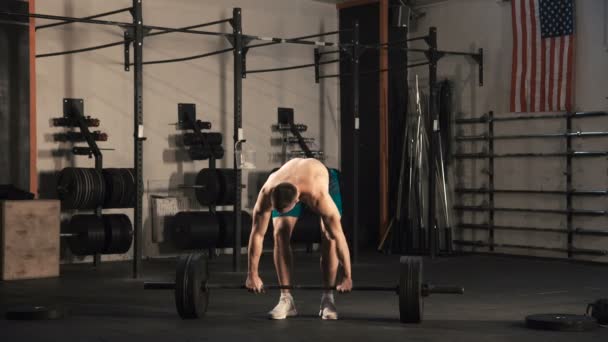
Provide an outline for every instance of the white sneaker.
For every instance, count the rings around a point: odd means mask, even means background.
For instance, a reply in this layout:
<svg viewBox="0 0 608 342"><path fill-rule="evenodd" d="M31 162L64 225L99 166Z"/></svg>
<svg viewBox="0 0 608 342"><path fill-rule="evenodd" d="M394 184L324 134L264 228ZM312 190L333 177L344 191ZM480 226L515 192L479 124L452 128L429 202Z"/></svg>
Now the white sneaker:
<svg viewBox="0 0 608 342"><path fill-rule="evenodd" d="M268 314L270 319L277 320L281 320L292 316L296 316L297 314L294 301L291 295L288 296L282 295L278 303Z"/></svg>
<svg viewBox="0 0 608 342"><path fill-rule="evenodd" d="M337 312L333 298L333 296L323 296L321 302L320 308L319 315L323 320L337 320L338 316Z"/></svg>

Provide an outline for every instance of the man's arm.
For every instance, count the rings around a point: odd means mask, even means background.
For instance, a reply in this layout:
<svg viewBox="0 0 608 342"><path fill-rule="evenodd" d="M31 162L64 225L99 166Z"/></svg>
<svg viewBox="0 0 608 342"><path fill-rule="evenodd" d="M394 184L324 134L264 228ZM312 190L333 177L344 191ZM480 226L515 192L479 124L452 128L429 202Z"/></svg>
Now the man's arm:
<svg viewBox="0 0 608 342"><path fill-rule="evenodd" d="M247 287L256 292L261 290L262 283L259 277L258 268L259 262L263 247L264 236L267 230L271 213L271 206L269 196L263 188L259 194L253 212L253 216L252 227L248 247L248 278L246 283Z"/></svg>
<svg viewBox="0 0 608 342"><path fill-rule="evenodd" d="M342 265L344 272L344 278L337 289L340 291L350 291L352 288L352 279L350 255L347 241L342 228L340 215L338 210L329 193L323 192L318 199L317 209L322 219L330 239L335 240L336 242L337 255L339 260Z"/></svg>

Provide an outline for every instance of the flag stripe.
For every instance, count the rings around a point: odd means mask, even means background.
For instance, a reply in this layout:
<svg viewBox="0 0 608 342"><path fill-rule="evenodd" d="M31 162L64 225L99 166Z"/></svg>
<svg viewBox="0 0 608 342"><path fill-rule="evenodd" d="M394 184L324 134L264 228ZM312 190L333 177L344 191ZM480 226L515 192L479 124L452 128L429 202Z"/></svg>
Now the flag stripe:
<svg viewBox="0 0 608 342"><path fill-rule="evenodd" d="M567 66L567 70L566 75L567 73L566 88L566 102L565 109L568 111L572 111L572 100L573 100L572 96L573 70L572 70L574 63L573 47L574 43L574 36L570 35L568 39L569 41L567 56L568 61Z"/></svg>
<svg viewBox="0 0 608 342"><path fill-rule="evenodd" d="M521 20L522 31L521 35L522 41L521 45L522 49L522 70L520 74L520 87L519 91L520 95L520 101L521 111L526 111L527 107L526 98L526 91L527 69L528 40L527 34L527 13L526 9L525 0L520 0L519 2L521 9L521 14L522 22Z"/></svg>
<svg viewBox="0 0 608 342"><path fill-rule="evenodd" d="M567 69L567 64L568 60L567 59L568 55L567 55L569 47L569 41L568 37L564 36L560 38L562 38L564 46L562 52L561 68L560 77L560 85L561 89L560 96L560 110L566 110L566 99Z"/></svg>
<svg viewBox="0 0 608 342"><path fill-rule="evenodd" d="M555 38L550 38L550 46L549 57L550 55L549 64L549 89L548 104L548 108L550 111L554 110L553 102L554 100L554 80L555 72L554 74L555 64Z"/></svg>
<svg viewBox="0 0 608 342"><path fill-rule="evenodd" d="M517 8L516 1L511 1L512 13L513 37L513 45L512 64L511 87L511 91L510 110L515 113L517 110L515 105L516 101L517 88L516 86L518 70L518 35L517 15L516 6Z"/></svg>
<svg viewBox="0 0 608 342"><path fill-rule="evenodd" d="M540 64L541 68L540 82L541 80L540 89L540 111L542 112L546 111L546 73L546 40L541 38L541 55Z"/></svg>
<svg viewBox="0 0 608 342"><path fill-rule="evenodd" d="M561 104L563 103L562 98L563 94L562 92L563 86L562 81L563 83L563 72L564 68L563 67L564 58L565 42L564 36L560 36L560 43L558 65L557 65L559 69L558 73L557 92L557 104L558 110L562 110L564 106Z"/></svg>
<svg viewBox="0 0 608 342"><path fill-rule="evenodd" d="M537 37L538 35L536 21L537 15L535 9L534 0L529 0L531 24L531 36L532 40L531 47L531 79L530 86L531 84L530 97L530 108L529 110L533 112L537 111L537 96L536 92L537 88L536 84L537 78Z"/></svg>

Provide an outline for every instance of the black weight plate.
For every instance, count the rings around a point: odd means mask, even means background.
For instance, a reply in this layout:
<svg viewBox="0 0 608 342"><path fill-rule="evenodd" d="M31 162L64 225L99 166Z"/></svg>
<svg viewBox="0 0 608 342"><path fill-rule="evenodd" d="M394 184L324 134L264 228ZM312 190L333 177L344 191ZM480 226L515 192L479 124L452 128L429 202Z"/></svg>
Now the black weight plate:
<svg viewBox="0 0 608 342"><path fill-rule="evenodd" d="M57 190L58 197L61 202L62 206L66 209L71 209L75 208L78 202L78 194L77 190L78 184L78 173L76 168L63 168L58 175Z"/></svg>
<svg viewBox="0 0 608 342"><path fill-rule="evenodd" d="M400 263L399 300L400 321L403 323L419 323L422 321L423 313L422 285L422 259L418 257L401 256Z"/></svg>
<svg viewBox="0 0 608 342"><path fill-rule="evenodd" d="M106 233L106 242L103 254L122 254L128 252L131 246L133 229L130 219L125 214L112 214L110 215L104 215L103 217Z"/></svg>
<svg viewBox="0 0 608 342"><path fill-rule="evenodd" d="M226 205L230 205L234 204L235 198L235 174L234 169L227 169L216 169L217 174L220 181L221 191L221 197L219 200L220 204Z"/></svg>
<svg viewBox="0 0 608 342"><path fill-rule="evenodd" d="M179 257L178 262L176 276L175 297L176 305L179 316L183 319L194 319L200 317L205 313L207 306L208 292L202 292L203 281L206 281L207 266L206 261L201 255L195 254Z"/></svg>
<svg viewBox="0 0 608 342"><path fill-rule="evenodd" d="M104 201L104 208L115 208L119 205L122 194L122 189L121 185L122 179L119 169L108 168L103 170L103 175L105 180L106 186L106 195Z"/></svg>
<svg viewBox="0 0 608 342"><path fill-rule="evenodd" d="M222 185L217 172L213 169L202 169L197 175L195 183L198 186L204 187L195 189L195 194L198 201L201 205L210 205L219 204L222 194Z"/></svg>
<svg viewBox="0 0 608 342"><path fill-rule="evenodd" d="M220 227L220 236L217 245L218 248L230 248L234 246L234 211L219 211L216 212ZM248 243L252 226L252 218L250 214L244 211L241 211L241 245L245 247Z"/></svg>
<svg viewBox="0 0 608 342"><path fill-rule="evenodd" d="M5 316L7 320L53 320L63 318L65 314L63 310L54 307L40 306L33 306L25 305L9 309L6 313Z"/></svg>
<svg viewBox="0 0 608 342"><path fill-rule="evenodd" d="M105 228L103 220L94 215L76 215L71 218L67 229L69 233L76 234L68 238L68 245L73 254L78 255L91 255L101 253L105 250Z"/></svg>
<svg viewBox="0 0 608 342"><path fill-rule="evenodd" d="M124 197L121 202L123 208L135 208L136 197L137 195L136 191L135 176L135 172L133 168L127 168L125 169L121 169L122 171L124 187L123 186L124 192Z"/></svg>
<svg viewBox="0 0 608 342"><path fill-rule="evenodd" d="M216 215L210 212L180 212L175 215L171 221L171 235L173 243L177 248L186 250L191 249L216 248L220 238L220 226Z"/></svg>
<svg viewBox="0 0 608 342"><path fill-rule="evenodd" d="M544 330L567 331L586 331L594 329L598 326L597 321L592 317L583 315L565 314L536 314L527 316L525 320L527 328Z"/></svg>
<svg viewBox="0 0 608 342"><path fill-rule="evenodd" d="M192 309L191 318L199 318L205 315L207 310L209 295L208 289L206 287L208 276L208 266L206 258L199 254L195 254L190 262L189 271L190 275L188 279L187 293L191 301L191 305Z"/></svg>

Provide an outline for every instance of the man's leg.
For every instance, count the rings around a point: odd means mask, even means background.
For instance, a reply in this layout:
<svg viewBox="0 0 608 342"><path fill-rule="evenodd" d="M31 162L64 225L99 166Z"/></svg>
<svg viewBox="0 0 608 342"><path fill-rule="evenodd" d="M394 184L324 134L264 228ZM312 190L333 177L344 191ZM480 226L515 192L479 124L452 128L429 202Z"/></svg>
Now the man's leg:
<svg viewBox="0 0 608 342"><path fill-rule="evenodd" d="M292 259L292 252L290 244L291 235L297 221L297 217L289 216L281 216L273 218L274 236L274 247L273 256L278 280L280 285L292 285L291 281ZM295 316L297 313L294 301L289 290L281 290L281 295L278 303L269 313L270 319L284 319L290 316Z"/></svg>
<svg viewBox="0 0 608 342"><path fill-rule="evenodd" d="M278 217L273 218L274 236L274 248L273 252L274 262L278 280L280 285L291 285L291 270L293 265L292 261L293 257L290 242L290 238L298 218L289 216ZM290 293L290 290L281 290L282 293Z"/></svg>
<svg viewBox="0 0 608 342"><path fill-rule="evenodd" d="M322 239L321 244L321 258L320 262L324 287L332 287L336 285L336 281L339 262L336 249L336 242L329 237L322 221L320 222L322 231L321 235ZM333 295L333 291L324 291L322 296L319 316L323 319L330 319L334 320L338 318Z"/></svg>

